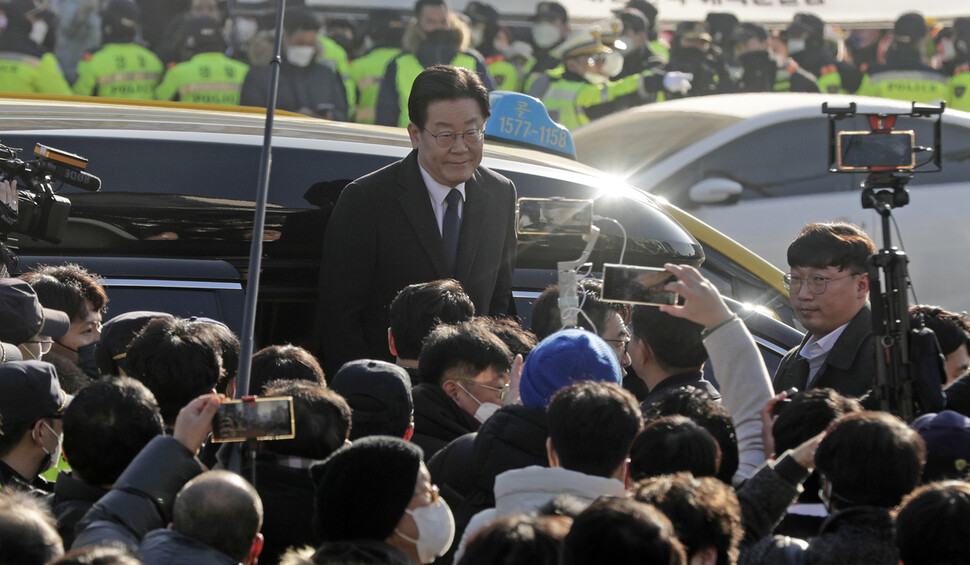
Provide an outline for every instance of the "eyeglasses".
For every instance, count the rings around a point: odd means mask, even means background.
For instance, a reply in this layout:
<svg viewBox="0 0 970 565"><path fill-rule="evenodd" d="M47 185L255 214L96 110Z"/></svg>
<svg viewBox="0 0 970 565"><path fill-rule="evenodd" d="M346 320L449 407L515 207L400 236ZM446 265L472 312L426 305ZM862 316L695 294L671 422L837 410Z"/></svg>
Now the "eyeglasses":
<svg viewBox="0 0 970 565"><path fill-rule="evenodd" d="M463 140L464 144L469 147L473 147L478 146L482 141L485 130L477 129L472 129L460 134L458 133L447 131L434 134L427 130L423 130L436 139L437 145L441 148L451 148L459 137Z"/></svg>
<svg viewBox="0 0 970 565"><path fill-rule="evenodd" d="M486 385L472 381L464 381L471 385L480 387L500 393L499 394L499 398L503 403L510 389L511 384L506 384L501 387L494 387Z"/></svg>
<svg viewBox="0 0 970 565"><path fill-rule="evenodd" d="M631 336L627 336L619 339L604 339L603 341L609 343L612 348L620 355L625 354L628 350L628 346L631 340Z"/></svg>
<svg viewBox="0 0 970 565"><path fill-rule="evenodd" d="M815 295L821 295L826 291L827 283L844 279L862 274L863 273L852 273L838 278L827 278L818 275L806 278L794 277L790 274L785 274L782 279L785 287L790 293L795 294L799 293L802 287L802 282L805 281L810 292Z"/></svg>
<svg viewBox="0 0 970 565"><path fill-rule="evenodd" d="M41 354L46 354L50 352L53 344L53 340L32 340L24 343L33 344L40 344L40 348Z"/></svg>

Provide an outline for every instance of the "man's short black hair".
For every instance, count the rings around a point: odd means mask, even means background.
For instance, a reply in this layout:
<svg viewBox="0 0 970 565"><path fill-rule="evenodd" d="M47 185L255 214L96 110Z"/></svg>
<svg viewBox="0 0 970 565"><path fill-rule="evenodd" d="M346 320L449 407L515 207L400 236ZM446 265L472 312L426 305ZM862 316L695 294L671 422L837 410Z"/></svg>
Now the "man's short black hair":
<svg viewBox="0 0 970 565"><path fill-rule="evenodd" d="M800 392L792 396L791 402L782 410L772 427L772 434L775 444L775 452L779 455L785 451L796 448L804 442L826 430L831 423L848 413L862 411L862 406L857 400L845 397L831 388L817 388Z"/></svg>
<svg viewBox="0 0 970 565"><path fill-rule="evenodd" d="M644 416L647 422L666 415L681 415L690 418L709 431L718 443L721 454L721 463L717 478L728 484L732 484L732 479L739 466L739 457L736 432L730 414L704 390L677 389L658 402L644 408Z"/></svg>
<svg viewBox="0 0 970 565"><path fill-rule="evenodd" d="M563 516L537 516L521 514L516 514L494 520L482 528L470 538L460 563L464 565L559 565L562 553L562 543L569 530L573 520Z"/></svg>
<svg viewBox="0 0 970 565"><path fill-rule="evenodd" d="M127 350L127 359L130 376L142 382L151 390L159 404L164 421L169 425L173 425L178 412L193 399L212 390L219 379L222 360L219 354L219 345L211 340L208 333L204 334L187 321L175 318L153 320L133 339Z"/></svg>
<svg viewBox="0 0 970 565"><path fill-rule="evenodd" d="M610 477L628 456L631 444L643 425L642 415L635 398L628 391L613 383L584 381L563 388L552 399L546 412L550 439L563 468L593 476Z"/></svg>
<svg viewBox="0 0 970 565"><path fill-rule="evenodd" d="M434 281L409 285L400 291L391 303L389 309L390 328L398 355L401 359L417 359L420 354L423 341L435 327L441 324L454 324L470 320L475 314L473 303L459 282L453 279L442 279Z"/></svg>
<svg viewBox="0 0 970 565"><path fill-rule="evenodd" d="M600 299L602 292L602 281L597 279L584 279L579 282L578 290L581 309L587 316L578 316L578 322L579 326L589 331L600 334L604 331L609 314L615 311L625 321L629 318L631 310L629 306L622 304L605 302ZM539 340L541 340L562 328L561 313L558 305L559 293L558 285L551 285L544 290L533 304L531 313L530 328Z"/></svg>
<svg viewBox="0 0 970 565"><path fill-rule="evenodd" d="M522 355L523 359L534 349L538 342L537 337L530 331L526 330L515 320L511 318L492 318L479 318L485 321L491 331L508 346L513 356Z"/></svg>
<svg viewBox="0 0 970 565"><path fill-rule="evenodd" d="M821 442L815 454L816 470L831 483L831 500L840 508L862 505L889 508L897 506L905 495L909 493L918 485L926 457L925 445L920 436L899 419L887 413L870 411L850 413L834 422Z"/></svg>
<svg viewBox="0 0 970 565"><path fill-rule="evenodd" d="M246 561L254 540L262 525L263 515L262 502L257 492L245 479L230 471L218 470L204 473L189 481L176 496L173 508L172 529L195 539L240 562Z"/></svg>
<svg viewBox="0 0 970 565"><path fill-rule="evenodd" d="M967 534L967 527L970 522L970 483L958 480L949 480L922 486L907 497L895 514L896 536L896 545L899 551L900 562L909 565L933 565L965 563L970 555L970 538Z"/></svg>
<svg viewBox="0 0 970 565"><path fill-rule="evenodd" d="M688 472L649 478L633 487L631 493L634 499L654 506L670 519L689 558L705 548L714 547L717 553L716 565L729 565L737 562L740 542L744 532L741 521L741 511L738 499L731 487L712 477L695 478Z"/></svg>
<svg viewBox="0 0 970 565"><path fill-rule="evenodd" d="M108 297L99 277L89 272L78 264L69 263L62 265L39 265L35 270L20 276L34 289L40 303L45 307L67 313L73 322L84 319L88 301L95 312L103 311L108 301Z"/></svg>
<svg viewBox="0 0 970 565"><path fill-rule="evenodd" d="M804 226L788 247L787 258L789 266L793 268L804 267L823 269L830 267L836 267L841 271L847 270L861 273L867 271L867 258L876 252L876 247L867 233L858 226L845 222L834 222L832 223L814 223Z"/></svg>
<svg viewBox="0 0 970 565"><path fill-rule="evenodd" d="M687 561L682 545L678 540L670 520L654 507L628 498L603 498L595 501L575 519L572 527L564 542L562 565L598 565L604 563L623 563L629 565L685 565Z"/></svg>
<svg viewBox="0 0 970 565"><path fill-rule="evenodd" d="M437 326L428 337L420 354L418 372L422 382L441 385L447 380L469 380L491 367L500 372L510 371L512 358L509 348L493 333L488 329L487 323L481 323L473 320L462 324Z"/></svg>
<svg viewBox="0 0 970 565"><path fill-rule="evenodd" d="M319 460L325 459L334 451L343 446L349 435L351 424L351 410L344 398L321 383L290 380L269 381L263 390L264 396L292 396L295 426L295 438L288 440L278 440L265 443L263 448L281 455L288 455Z"/></svg>
<svg viewBox="0 0 970 565"><path fill-rule="evenodd" d="M253 356L249 389L252 394L264 395L264 389L269 382L279 380L311 382L317 384L325 383L325 375L317 359L308 351L304 348L287 344L283 345L268 346L259 351Z"/></svg>
<svg viewBox="0 0 970 565"><path fill-rule="evenodd" d="M699 368L708 358L701 333L704 328L700 324L662 312L655 306L638 306L633 309L631 333L650 347L660 367L666 371L681 368Z"/></svg>
<svg viewBox="0 0 970 565"><path fill-rule="evenodd" d="M479 75L468 69L446 65L436 65L421 72L414 81L408 102L409 120L423 130L427 123L428 108L431 104L441 101L450 101L468 98L474 100L479 106L483 120L487 120L490 114L488 92Z"/></svg>
<svg viewBox="0 0 970 565"><path fill-rule="evenodd" d="M659 418L648 423L632 444L630 454L630 477L634 480L680 472L689 472L696 477L709 476L713 477L717 475L721 458L720 448L712 435L706 429L687 417L678 415L672 415Z"/></svg>
<svg viewBox="0 0 970 565"><path fill-rule="evenodd" d="M422 11L425 7L430 6L443 6L448 7L446 0L417 0L414 7L413 12L416 17L420 17Z"/></svg>
<svg viewBox="0 0 970 565"><path fill-rule="evenodd" d="M56 529L56 522L47 505L39 499L24 492L8 488L0 490L0 565L42 565L63 554L63 543Z"/></svg>
<svg viewBox="0 0 970 565"><path fill-rule="evenodd" d="M72 469L85 483L98 486L111 485L140 451L155 437L165 432L159 407L154 397L145 385L132 378L120 377L95 382L82 389L68 406L63 417L64 450L68 455Z"/></svg>
<svg viewBox="0 0 970 565"><path fill-rule="evenodd" d="M232 330L222 323L197 319L190 319L189 321L193 328L212 342L218 344L219 352L222 362L222 373L216 387L217 392L225 394L229 382L236 377L238 369L241 344L238 337Z"/></svg>

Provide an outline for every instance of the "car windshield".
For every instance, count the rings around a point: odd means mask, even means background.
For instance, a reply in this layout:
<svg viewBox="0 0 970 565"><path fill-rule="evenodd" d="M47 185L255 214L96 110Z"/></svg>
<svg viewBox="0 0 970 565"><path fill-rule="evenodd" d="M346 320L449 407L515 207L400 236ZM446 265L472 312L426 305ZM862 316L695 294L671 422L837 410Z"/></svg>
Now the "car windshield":
<svg viewBox="0 0 970 565"><path fill-rule="evenodd" d="M635 119L618 120L607 118L590 124L576 131L573 136L580 161L613 174L623 176L660 161L688 146L744 119L739 117L700 112L657 112L640 112Z"/></svg>

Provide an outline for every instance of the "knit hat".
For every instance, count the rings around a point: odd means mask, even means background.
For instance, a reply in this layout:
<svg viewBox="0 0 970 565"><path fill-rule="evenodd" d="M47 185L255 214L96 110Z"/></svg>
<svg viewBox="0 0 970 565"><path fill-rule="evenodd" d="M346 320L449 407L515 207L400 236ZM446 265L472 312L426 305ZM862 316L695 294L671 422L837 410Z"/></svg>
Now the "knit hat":
<svg viewBox="0 0 970 565"><path fill-rule="evenodd" d="M315 532L321 542L346 541L364 539L383 541L391 535L414 495L423 453L420 447L400 439L387 436L368 436L338 450L321 463L312 467L311 472L317 481L316 493Z"/></svg>
<svg viewBox="0 0 970 565"><path fill-rule="evenodd" d="M0 320L4 320L0 327L0 341L18 345L23 343L38 334L57 339L62 337L70 330L70 317L62 311L42 307L33 288L24 280L13 278L1 278L0 283Z"/></svg>
<svg viewBox="0 0 970 565"><path fill-rule="evenodd" d="M353 429L360 423L365 422L369 423L388 422L395 420L409 421L414 412L410 378L405 368L383 361L363 359L344 364L336 374L330 384L330 388L342 396L352 409Z"/></svg>
<svg viewBox="0 0 970 565"><path fill-rule="evenodd" d="M924 440L927 450L927 460L923 474L925 482L946 479L970 477L970 418L950 410L945 410L937 414L931 413L925 414L914 420L911 426Z"/></svg>
<svg viewBox="0 0 970 565"><path fill-rule="evenodd" d="M538 344L527 357L523 369L520 382L520 395L523 405L546 408L556 392L575 382L584 381L611 382L618 384L622 383L622 370L615 354L610 346L602 339L594 333L579 329L564 329L549 335Z"/></svg>
<svg viewBox="0 0 970 565"><path fill-rule="evenodd" d="M112 318L103 324L100 337L95 347L95 358L101 375L117 375L116 366L126 370L126 351L128 346L137 334L152 320L158 318L168 319L174 317L170 314L164 312L146 311L134 311L121 314Z"/></svg>

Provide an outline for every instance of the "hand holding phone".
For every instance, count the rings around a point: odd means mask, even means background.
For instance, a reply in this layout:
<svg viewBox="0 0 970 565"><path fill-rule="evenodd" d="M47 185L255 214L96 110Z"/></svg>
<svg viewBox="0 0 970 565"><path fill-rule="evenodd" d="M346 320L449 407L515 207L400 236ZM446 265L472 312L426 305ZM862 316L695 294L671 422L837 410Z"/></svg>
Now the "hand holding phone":
<svg viewBox="0 0 970 565"><path fill-rule="evenodd" d="M666 289L677 293L685 299L682 305L661 306L661 311L677 317L684 318L701 325L706 329L712 329L731 318L733 313L724 301L716 287L695 268L688 265L676 265L667 263L664 268L675 277L676 281L666 284Z"/></svg>

